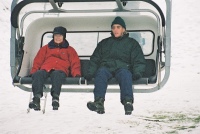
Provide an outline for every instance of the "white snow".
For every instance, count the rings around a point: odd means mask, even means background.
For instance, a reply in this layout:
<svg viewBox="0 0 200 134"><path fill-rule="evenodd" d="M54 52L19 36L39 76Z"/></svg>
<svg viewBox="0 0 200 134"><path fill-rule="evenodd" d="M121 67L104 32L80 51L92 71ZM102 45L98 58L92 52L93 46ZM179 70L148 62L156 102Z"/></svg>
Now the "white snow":
<svg viewBox="0 0 200 134"><path fill-rule="evenodd" d="M53 111L51 105L51 98L49 94L48 97L46 109L46 113L44 114L32 110L28 115L26 112L30 93L24 91L16 87L13 87L11 78L9 58L10 52L10 12L11 0L1 0L0 5L0 51L1 49L0 58L0 133L3 134L83 134L99 134L103 133L108 134L126 134L130 133L139 134L163 134L167 133L186 134L200 134L200 46L199 41L200 25L200 7L199 9L200 1L198 0L173 0L172 23L172 53L171 72L169 80L165 86L159 91L153 93L139 94L135 94L134 113L130 116L124 115L123 107L119 101L119 93L107 93L106 97L105 106L106 113L102 115L89 111L86 106L86 102L93 100L93 93L61 93L60 102L61 106L58 111Z"/></svg>

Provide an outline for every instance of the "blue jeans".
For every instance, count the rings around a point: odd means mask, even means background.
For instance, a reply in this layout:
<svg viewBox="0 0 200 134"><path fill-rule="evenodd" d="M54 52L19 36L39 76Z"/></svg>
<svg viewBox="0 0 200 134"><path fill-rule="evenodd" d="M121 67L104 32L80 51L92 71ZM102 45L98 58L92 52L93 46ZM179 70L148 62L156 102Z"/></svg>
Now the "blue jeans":
<svg viewBox="0 0 200 134"><path fill-rule="evenodd" d="M125 99L129 99L134 100L133 92L132 88L132 74L129 70L125 69L120 69L116 71L113 73L109 72L107 68L103 67L98 69L95 77L94 86L95 86L94 91L94 97L96 98L100 97L105 99L105 96L108 84L108 80L112 78L113 77L115 77L119 83L120 89L120 97L121 101Z"/></svg>
<svg viewBox="0 0 200 134"><path fill-rule="evenodd" d="M55 95L59 96L61 91L61 88L62 84L66 77L66 74L62 71L58 70L50 71L52 72L47 72L44 70L39 70L33 74L32 77L33 80L32 85L32 89L34 97L36 97L36 96L40 98L43 96L43 89L45 80L49 77L51 78L52 86L51 90L51 94L52 96Z"/></svg>

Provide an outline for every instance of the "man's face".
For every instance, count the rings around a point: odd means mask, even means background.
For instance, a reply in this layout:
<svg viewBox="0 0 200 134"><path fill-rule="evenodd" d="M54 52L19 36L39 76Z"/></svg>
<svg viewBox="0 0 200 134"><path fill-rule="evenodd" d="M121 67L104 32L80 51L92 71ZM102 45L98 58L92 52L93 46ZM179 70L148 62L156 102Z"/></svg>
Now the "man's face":
<svg viewBox="0 0 200 134"><path fill-rule="evenodd" d="M125 31L125 30L122 26L118 24L114 24L112 27L112 32L117 39L119 37L122 36Z"/></svg>
<svg viewBox="0 0 200 134"><path fill-rule="evenodd" d="M59 44L63 42L63 35L59 34L54 34L54 42L57 44Z"/></svg>

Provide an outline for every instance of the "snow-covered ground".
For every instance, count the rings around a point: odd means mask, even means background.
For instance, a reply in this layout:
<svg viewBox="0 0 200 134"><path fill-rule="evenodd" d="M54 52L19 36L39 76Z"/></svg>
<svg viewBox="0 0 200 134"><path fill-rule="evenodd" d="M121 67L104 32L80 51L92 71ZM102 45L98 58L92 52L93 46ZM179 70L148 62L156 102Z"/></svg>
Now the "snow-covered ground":
<svg viewBox="0 0 200 134"><path fill-rule="evenodd" d="M165 134L169 133L182 134L200 134L200 43L199 35L200 31L200 15L199 0L173 0L172 35L172 51L171 74L168 83L159 91L153 93L141 94L135 94L135 102L134 106L135 110L131 116L124 115L123 107L119 101L119 93L108 93L106 97L105 107L106 113L102 115L97 114L88 110L86 106L87 102L93 99L93 93L62 93L60 99L61 106L58 111L53 111L51 105L51 98L49 94L48 98L47 105L45 114L33 111L29 114L26 113L29 97L30 94L12 86L12 82L10 72L9 55L10 49L9 45L10 35L10 8L11 0L1 0L0 5L0 51L0 71L1 69L0 78L0 133L3 134L83 134L99 134L103 133L108 134L126 134L130 133L139 134Z"/></svg>

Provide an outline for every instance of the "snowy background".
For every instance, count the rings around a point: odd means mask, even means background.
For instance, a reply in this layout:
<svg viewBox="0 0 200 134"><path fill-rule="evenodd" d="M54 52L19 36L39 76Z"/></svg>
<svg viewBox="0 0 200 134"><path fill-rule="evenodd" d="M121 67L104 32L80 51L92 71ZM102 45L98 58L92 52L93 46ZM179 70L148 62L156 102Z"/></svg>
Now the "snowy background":
<svg viewBox="0 0 200 134"><path fill-rule="evenodd" d="M60 99L61 106L58 111L53 111L51 105L51 98L49 94L45 114L39 112L31 111L28 115L26 112L30 93L23 91L17 87L13 87L10 72L9 57L10 47L10 10L11 0L1 0L0 5L0 57L0 132L2 134L103 134L126 134L130 133L139 134L194 134L200 134L200 42L199 34L200 32L200 15L199 0L173 0L172 35L172 51L171 74L168 83L159 91L153 93L139 94L135 94L135 102L134 106L135 110L131 116L124 115L124 110L119 101L119 93L107 93L106 97L105 108L106 112L104 115L100 115L87 109L86 104L88 101L93 100L93 93L62 93Z"/></svg>

